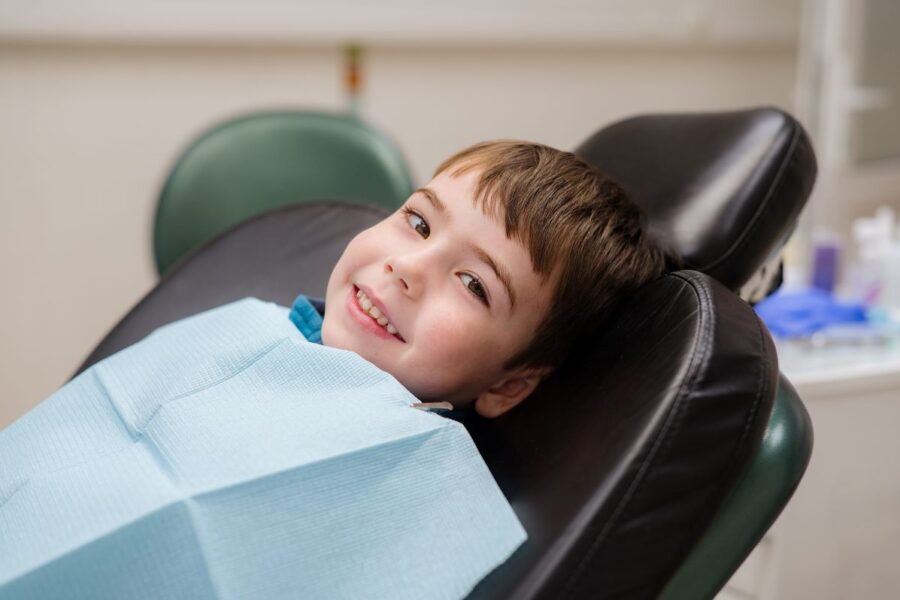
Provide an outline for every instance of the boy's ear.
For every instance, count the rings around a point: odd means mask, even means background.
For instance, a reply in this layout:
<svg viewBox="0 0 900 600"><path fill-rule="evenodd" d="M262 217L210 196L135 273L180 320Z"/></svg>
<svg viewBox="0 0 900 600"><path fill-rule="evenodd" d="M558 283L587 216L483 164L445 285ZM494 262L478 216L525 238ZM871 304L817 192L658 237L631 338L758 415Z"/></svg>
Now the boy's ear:
<svg viewBox="0 0 900 600"><path fill-rule="evenodd" d="M493 418L501 415L514 407L531 394L543 378L551 372L551 368L530 368L511 373L479 395L474 402L474 408L479 415L486 418Z"/></svg>

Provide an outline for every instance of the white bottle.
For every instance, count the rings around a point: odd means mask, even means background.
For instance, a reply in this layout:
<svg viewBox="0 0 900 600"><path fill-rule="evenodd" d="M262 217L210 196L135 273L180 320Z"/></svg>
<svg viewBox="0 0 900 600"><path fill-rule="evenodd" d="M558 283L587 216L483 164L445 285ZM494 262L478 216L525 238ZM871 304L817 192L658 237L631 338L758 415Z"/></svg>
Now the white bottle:
<svg viewBox="0 0 900 600"><path fill-rule="evenodd" d="M873 218L862 218L855 220L852 226L852 234L857 247L858 261L856 265L854 280L852 285L855 290L855 295L867 305L887 308L885 294L890 294L892 303L900 299L900 289L894 290L894 281L900 286L900 279L894 275L891 263L896 261L898 256L894 254L896 243L894 239L895 217L893 210L888 207L880 207Z"/></svg>

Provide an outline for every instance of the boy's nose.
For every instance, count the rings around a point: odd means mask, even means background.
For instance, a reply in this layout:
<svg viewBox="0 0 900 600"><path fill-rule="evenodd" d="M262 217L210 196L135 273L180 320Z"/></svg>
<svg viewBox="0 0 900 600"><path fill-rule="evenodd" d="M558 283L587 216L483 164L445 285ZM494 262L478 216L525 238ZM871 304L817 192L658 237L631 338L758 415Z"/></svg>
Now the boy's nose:
<svg viewBox="0 0 900 600"><path fill-rule="evenodd" d="M400 283L405 290L409 290L409 286L405 280L400 276L395 274L395 270L391 262L385 262L385 271L390 274L393 274L395 279Z"/></svg>
<svg viewBox="0 0 900 600"><path fill-rule="evenodd" d="M395 257L386 261L384 266L385 272L395 280L396 280L406 294L412 296L418 296L421 292L422 285L421 276L417 267L409 262Z"/></svg>

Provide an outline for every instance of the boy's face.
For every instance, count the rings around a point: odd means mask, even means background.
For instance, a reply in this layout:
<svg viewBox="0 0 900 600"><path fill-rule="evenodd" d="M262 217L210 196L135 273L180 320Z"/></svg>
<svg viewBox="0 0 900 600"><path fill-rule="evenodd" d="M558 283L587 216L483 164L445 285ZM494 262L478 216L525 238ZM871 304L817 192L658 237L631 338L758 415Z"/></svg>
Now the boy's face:
<svg viewBox="0 0 900 600"><path fill-rule="evenodd" d="M445 171L412 195L400 210L355 237L348 245L329 278L322 335L325 345L354 351L393 376L422 401L446 400L461 408L472 403L483 416L498 416L516 404L531 392L546 372L534 369L505 370L502 365L528 345L550 304L553 286L534 271L527 251L519 242L507 238L502 224L473 204L474 187L480 173L475 169L454 178Z"/></svg>

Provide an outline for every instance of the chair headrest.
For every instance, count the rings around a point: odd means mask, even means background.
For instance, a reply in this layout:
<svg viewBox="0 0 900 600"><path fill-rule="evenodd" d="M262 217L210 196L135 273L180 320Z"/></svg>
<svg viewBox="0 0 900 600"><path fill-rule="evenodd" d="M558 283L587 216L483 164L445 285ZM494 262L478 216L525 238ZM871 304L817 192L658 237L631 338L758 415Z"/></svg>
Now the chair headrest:
<svg viewBox="0 0 900 600"><path fill-rule="evenodd" d="M603 128L575 149L575 153L615 178L646 213L650 237L685 260L685 267L709 274L736 292L772 254L785 244L812 189L817 170L814 152L804 129L793 117L775 108L760 108L732 112L646 115L627 119Z"/></svg>

